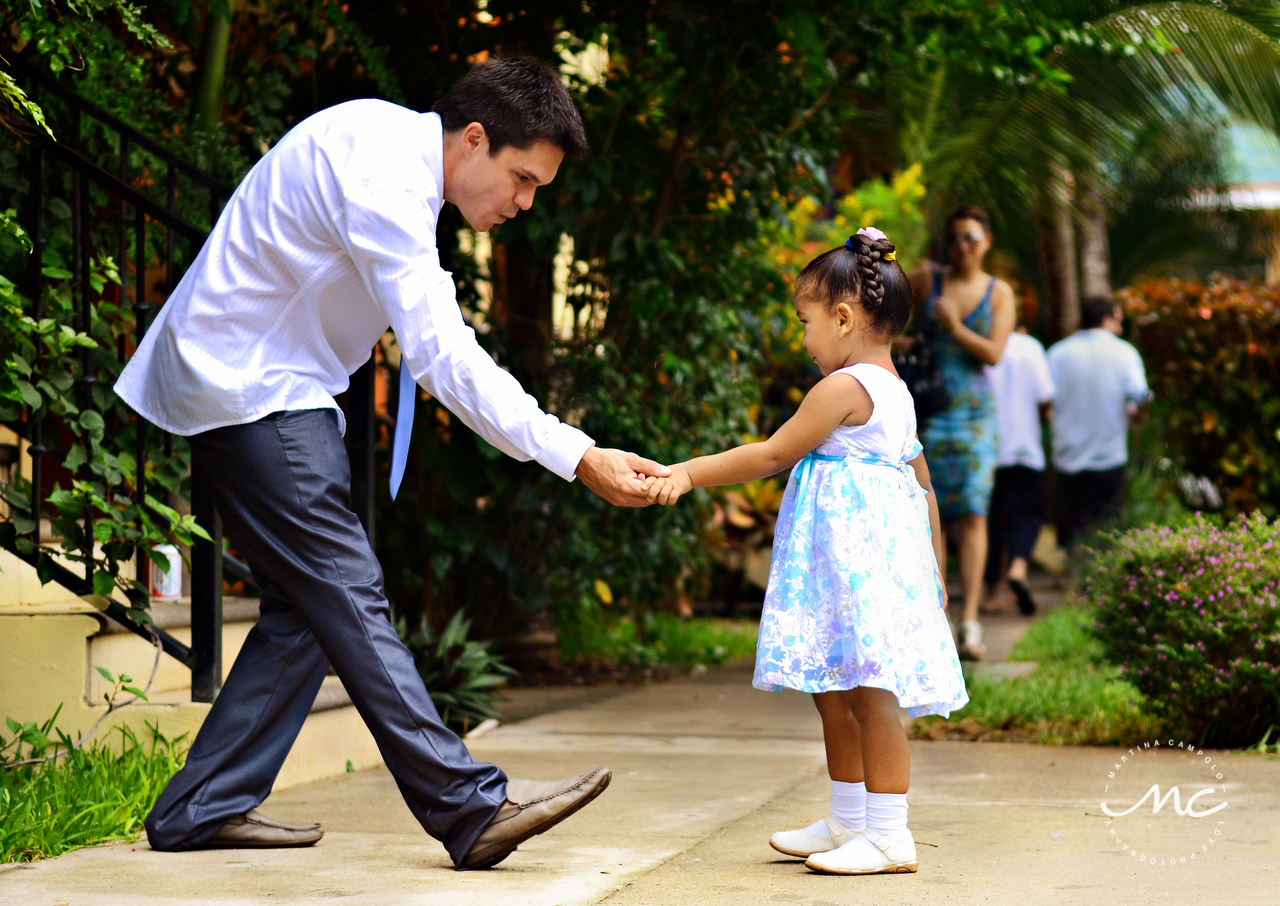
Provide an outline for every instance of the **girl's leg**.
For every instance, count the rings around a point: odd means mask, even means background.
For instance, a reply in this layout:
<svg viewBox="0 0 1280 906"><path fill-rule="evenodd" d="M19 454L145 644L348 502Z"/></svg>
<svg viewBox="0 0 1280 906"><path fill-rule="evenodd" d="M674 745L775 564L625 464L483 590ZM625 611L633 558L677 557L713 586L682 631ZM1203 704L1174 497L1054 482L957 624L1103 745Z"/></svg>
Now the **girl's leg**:
<svg viewBox="0 0 1280 906"><path fill-rule="evenodd" d="M830 780L852 783L864 782L863 755L863 742L859 726L847 697L851 693L843 691L832 691L813 694L813 700L822 720Z"/></svg>
<svg viewBox="0 0 1280 906"><path fill-rule="evenodd" d="M842 827L855 830L865 827L866 788L863 782L862 743L860 730L842 690L814 694L813 698L823 722L825 743L831 787L830 813ZM806 829L808 834L827 834L826 819Z"/></svg>
<svg viewBox="0 0 1280 906"><path fill-rule="evenodd" d="M837 874L857 874L911 872L917 871L916 846L907 825L907 792L910 775L910 759L906 736L898 717L896 696L884 690L862 687L843 693L859 727L863 749L863 764L866 780L866 829L862 834L832 850L812 855L805 862L810 869Z"/></svg>
<svg viewBox="0 0 1280 906"><path fill-rule="evenodd" d="M868 791L879 793L904 794L908 791L910 773L910 758L907 737L899 718L896 695L886 690L868 687L859 687L842 693L860 733L862 752L861 766Z"/></svg>

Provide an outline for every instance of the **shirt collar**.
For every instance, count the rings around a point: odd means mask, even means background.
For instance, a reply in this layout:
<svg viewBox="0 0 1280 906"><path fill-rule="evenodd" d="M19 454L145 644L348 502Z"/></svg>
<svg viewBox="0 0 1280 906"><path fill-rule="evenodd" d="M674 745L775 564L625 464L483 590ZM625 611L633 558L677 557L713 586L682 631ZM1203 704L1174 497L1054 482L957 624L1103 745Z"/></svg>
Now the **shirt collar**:
<svg viewBox="0 0 1280 906"><path fill-rule="evenodd" d="M435 111L422 114L427 133L427 138L424 156L436 181L437 195L442 206L444 199L443 142L443 129L441 117Z"/></svg>

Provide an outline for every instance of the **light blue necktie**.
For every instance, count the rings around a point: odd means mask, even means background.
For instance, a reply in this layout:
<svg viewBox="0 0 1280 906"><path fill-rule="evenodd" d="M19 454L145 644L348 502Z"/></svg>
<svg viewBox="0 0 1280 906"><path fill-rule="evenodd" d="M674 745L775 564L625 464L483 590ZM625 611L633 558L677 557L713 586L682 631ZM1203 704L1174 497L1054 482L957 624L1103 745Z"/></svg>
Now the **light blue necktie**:
<svg viewBox="0 0 1280 906"><path fill-rule="evenodd" d="M412 376L407 360L402 356L399 371L399 396L392 448L390 472L390 493L394 501L404 476L414 420L414 412L418 387Z"/></svg>

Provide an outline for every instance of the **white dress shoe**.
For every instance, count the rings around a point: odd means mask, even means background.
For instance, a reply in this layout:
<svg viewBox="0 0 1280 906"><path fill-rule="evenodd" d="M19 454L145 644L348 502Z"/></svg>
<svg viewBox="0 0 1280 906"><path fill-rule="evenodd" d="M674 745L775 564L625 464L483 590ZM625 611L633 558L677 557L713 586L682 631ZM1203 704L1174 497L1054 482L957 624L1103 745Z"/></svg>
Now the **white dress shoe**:
<svg viewBox="0 0 1280 906"><path fill-rule="evenodd" d="M815 854L806 860L806 867L819 872L848 875L886 873L916 872L918 868L915 843L909 830L904 830L897 834L891 835L868 828L857 838L831 851Z"/></svg>
<svg viewBox="0 0 1280 906"><path fill-rule="evenodd" d="M783 854L800 858L807 858L813 854L831 851L852 840L862 833L863 829L851 829L843 827L834 817L829 815L823 820L830 833L824 835L813 835L806 832L807 829L778 832L771 836L770 843L771 847Z"/></svg>

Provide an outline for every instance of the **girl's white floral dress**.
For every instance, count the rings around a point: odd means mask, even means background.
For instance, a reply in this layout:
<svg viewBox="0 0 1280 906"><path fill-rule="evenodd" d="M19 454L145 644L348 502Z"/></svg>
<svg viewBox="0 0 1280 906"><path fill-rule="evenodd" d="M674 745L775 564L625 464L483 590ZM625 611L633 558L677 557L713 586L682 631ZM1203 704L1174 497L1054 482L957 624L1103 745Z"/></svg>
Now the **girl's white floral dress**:
<svg viewBox="0 0 1280 906"><path fill-rule="evenodd" d="M963 675L944 609L928 518L927 498L908 462L920 453L913 402L905 384L885 368L864 363L835 371L851 375L863 384L873 402L873 414L865 426L839 427L795 466L789 479L777 524L771 569L759 635L754 686L771 691L791 689L812 693L866 686L891 690L912 716L950 713L968 702Z"/></svg>

